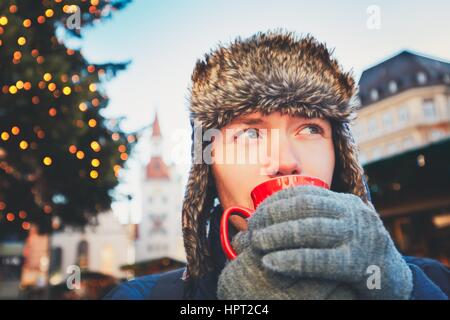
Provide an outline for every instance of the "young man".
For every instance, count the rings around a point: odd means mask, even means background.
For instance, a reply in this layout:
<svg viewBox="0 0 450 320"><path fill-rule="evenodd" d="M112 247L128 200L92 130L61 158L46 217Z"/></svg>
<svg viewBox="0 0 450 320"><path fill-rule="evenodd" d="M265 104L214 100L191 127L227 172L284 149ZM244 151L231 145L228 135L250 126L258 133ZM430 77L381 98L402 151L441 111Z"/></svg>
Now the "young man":
<svg viewBox="0 0 450 320"><path fill-rule="evenodd" d="M183 205L183 233L188 267L161 275L148 275L121 285L108 295L107 299L412 299L448 299L450 271L434 260L404 257L398 252L372 204L349 125L355 114L355 83L350 74L344 72L325 46L311 37L298 37L291 33L277 31L257 34L248 39L238 39L227 47L221 46L198 61L192 76L190 107L193 140L192 151L193 160ZM330 184L331 190L310 186L299 186L280 191L265 200L248 220L248 230L235 229L232 243L238 254L235 260L227 261L220 245L219 224L222 211L233 204L254 208L249 195L254 186L270 178L291 174L303 174L317 177ZM257 162L247 159L256 153Z"/></svg>

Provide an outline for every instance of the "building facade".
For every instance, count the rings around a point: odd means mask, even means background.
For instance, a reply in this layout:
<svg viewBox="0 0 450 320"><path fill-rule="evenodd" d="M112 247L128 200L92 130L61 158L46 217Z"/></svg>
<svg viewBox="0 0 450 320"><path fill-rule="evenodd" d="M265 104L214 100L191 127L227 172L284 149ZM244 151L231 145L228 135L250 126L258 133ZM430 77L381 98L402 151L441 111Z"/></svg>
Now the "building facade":
<svg viewBox="0 0 450 320"><path fill-rule="evenodd" d="M181 206L182 202L181 183L181 176L176 173L176 169L174 165L167 165L162 156L162 138L161 131L157 115L155 115L155 119L152 126L151 145L152 150L151 157L144 170L142 185L142 194L143 204L142 219L138 228L138 234L136 244L136 263L167 257L180 261L185 261L185 255L181 227Z"/></svg>
<svg viewBox="0 0 450 320"><path fill-rule="evenodd" d="M404 51L364 71L359 82L359 91L360 109L353 129L360 151L360 157L371 192L372 201L400 251L404 254L434 258L450 266L450 63L410 52Z"/></svg>
<svg viewBox="0 0 450 320"><path fill-rule="evenodd" d="M422 147L450 136L450 63L432 59L408 51L404 51L364 71L359 82L361 107L354 128L355 137L360 149L360 159L363 164L378 160L416 148Z"/></svg>
<svg viewBox="0 0 450 320"><path fill-rule="evenodd" d="M63 281L75 271L74 267L80 271L87 270L91 272L97 272L120 279L130 277L119 267L133 262L133 241L130 226L121 224L111 211L97 215L98 223L96 226L86 226L84 231L80 231L67 226L63 232L57 232L50 237L50 245L51 249L49 270L50 278L50 284L55 285Z"/></svg>

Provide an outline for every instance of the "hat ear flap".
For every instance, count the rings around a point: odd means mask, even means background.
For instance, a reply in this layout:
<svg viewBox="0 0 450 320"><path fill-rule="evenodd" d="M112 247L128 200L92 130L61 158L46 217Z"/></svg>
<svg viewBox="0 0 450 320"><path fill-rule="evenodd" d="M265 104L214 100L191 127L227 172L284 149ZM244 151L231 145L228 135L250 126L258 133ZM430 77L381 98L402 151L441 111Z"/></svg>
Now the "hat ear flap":
<svg viewBox="0 0 450 320"><path fill-rule="evenodd" d="M370 204L369 193L368 195L369 190L364 182L364 171L358 159L358 148L354 140L348 124L349 123L333 121L332 123L334 147L335 148L336 162L333 178L332 189L338 192L352 193L360 197L366 204Z"/></svg>
<svg viewBox="0 0 450 320"><path fill-rule="evenodd" d="M192 278L198 278L213 268L210 251L207 241L207 231L206 227L208 219L210 218L210 212L213 207L216 194L214 183L210 173L210 166L206 164L196 164L194 163L191 168L184 197L182 209L182 226L184 245L188 268L187 273L187 277Z"/></svg>

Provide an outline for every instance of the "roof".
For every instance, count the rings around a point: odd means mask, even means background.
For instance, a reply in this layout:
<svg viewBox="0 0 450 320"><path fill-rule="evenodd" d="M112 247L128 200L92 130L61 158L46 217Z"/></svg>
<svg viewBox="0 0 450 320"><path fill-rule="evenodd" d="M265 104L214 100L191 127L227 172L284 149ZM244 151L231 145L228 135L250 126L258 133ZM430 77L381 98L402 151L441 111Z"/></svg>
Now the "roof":
<svg viewBox="0 0 450 320"><path fill-rule="evenodd" d="M170 179L170 176L169 169L161 157L157 156L153 156L150 160L146 167L146 178L149 179Z"/></svg>
<svg viewBox="0 0 450 320"><path fill-rule="evenodd" d="M421 55L405 50L389 58L374 66L367 69L363 72L359 81L359 96L362 107L412 88L441 84L445 84L450 85L450 63ZM372 99L372 90L376 90L377 99Z"/></svg>
<svg viewBox="0 0 450 320"><path fill-rule="evenodd" d="M447 210L450 210L450 200L448 196L450 189L450 172L448 164L450 161L450 137L442 140L376 161L364 165L364 169L365 173L368 177L367 181L370 188L372 201L379 212L382 216L388 215L393 208L400 207L408 208L409 213L419 210L421 204L426 203L433 206L439 206L443 198L449 206Z"/></svg>
<svg viewBox="0 0 450 320"><path fill-rule="evenodd" d="M153 123L152 136L152 138L157 137L161 137L161 132L159 123L157 113L155 113L155 119Z"/></svg>
<svg viewBox="0 0 450 320"><path fill-rule="evenodd" d="M168 167L162 158L159 154L154 154L151 158L149 162L146 167L146 179L170 179L170 172ZM161 136L161 131L158 119L157 113L155 113L155 118L152 127L152 133L151 137L152 143L156 143L160 140Z"/></svg>

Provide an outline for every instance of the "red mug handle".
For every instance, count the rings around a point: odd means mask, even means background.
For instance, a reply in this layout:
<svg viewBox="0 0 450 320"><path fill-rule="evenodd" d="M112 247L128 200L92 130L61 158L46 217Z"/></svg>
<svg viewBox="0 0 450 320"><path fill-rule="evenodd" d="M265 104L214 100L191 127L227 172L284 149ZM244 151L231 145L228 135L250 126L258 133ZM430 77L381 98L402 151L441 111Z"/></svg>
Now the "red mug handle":
<svg viewBox="0 0 450 320"><path fill-rule="evenodd" d="M226 209L223 213L221 218L220 227L220 234L222 247L228 259L232 260L236 258L237 254L230 243L228 231L228 221L231 215L236 213L241 214L246 218L248 218L253 214L253 210L245 207L237 206L233 206Z"/></svg>

